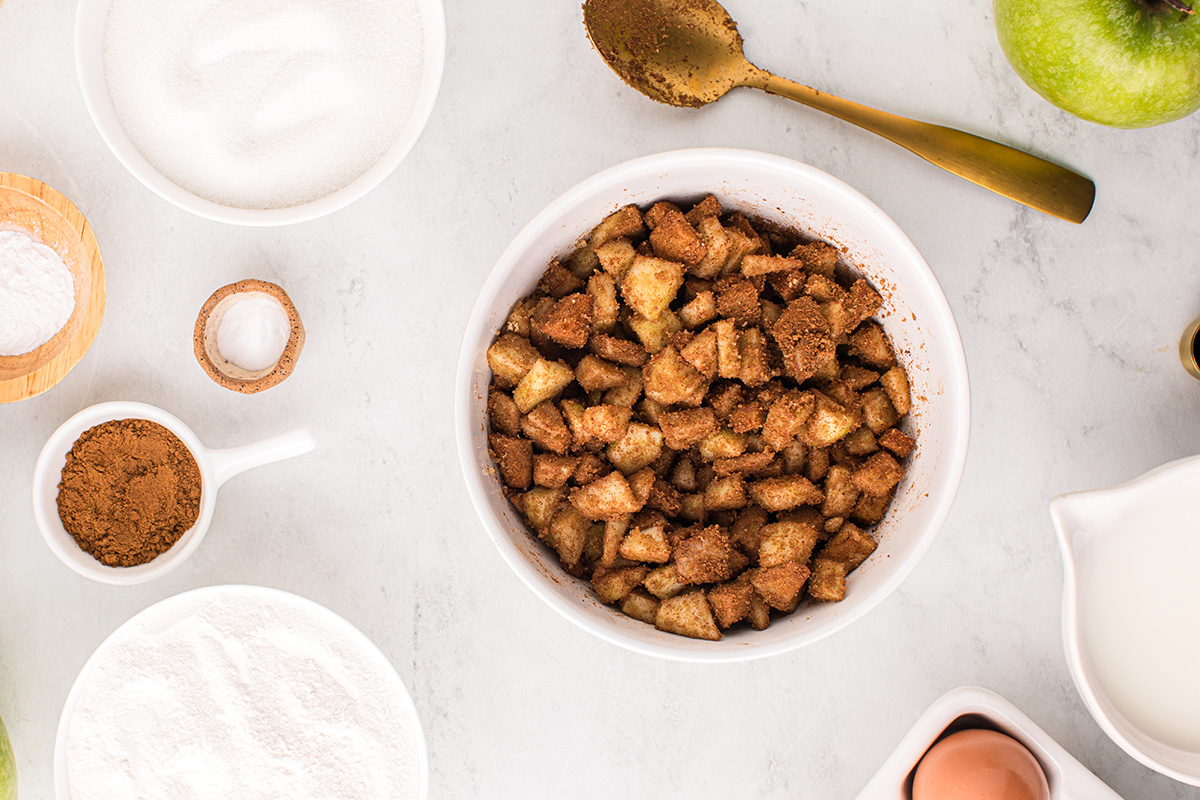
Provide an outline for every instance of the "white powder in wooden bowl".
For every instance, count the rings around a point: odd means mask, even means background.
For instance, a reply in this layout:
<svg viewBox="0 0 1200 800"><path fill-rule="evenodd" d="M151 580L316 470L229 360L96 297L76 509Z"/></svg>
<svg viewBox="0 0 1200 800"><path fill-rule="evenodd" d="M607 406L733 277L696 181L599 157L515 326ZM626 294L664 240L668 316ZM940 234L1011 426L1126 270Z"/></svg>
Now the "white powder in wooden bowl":
<svg viewBox="0 0 1200 800"><path fill-rule="evenodd" d="M224 587L180 596L150 610L148 624L133 623L129 635L118 634L88 670L69 721L65 761L71 800L413 800L419 793L418 727L402 688L382 656L345 623L293 596L248 588ZM158 610L172 608L166 619Z"/></svg>
<svg viewBox="0 0 1200 800"><path fill-rule="evenodd" d="M165 177L192 193L226 206L256 209L284 208L311 202L343 188L377 163L397 140L413 111L423 71L423 30L416 0L112 0L104 32L105 75L115 114L135 147Z"/></svg>
<svg viewBox="0 0 1200 800"><path fill-rule="evenodd" d="M22 231L0 229L0 356L16 356L31 352L52 338L68 323L75 308L75 286L73 273L54 249L33 239Z"/></svg>

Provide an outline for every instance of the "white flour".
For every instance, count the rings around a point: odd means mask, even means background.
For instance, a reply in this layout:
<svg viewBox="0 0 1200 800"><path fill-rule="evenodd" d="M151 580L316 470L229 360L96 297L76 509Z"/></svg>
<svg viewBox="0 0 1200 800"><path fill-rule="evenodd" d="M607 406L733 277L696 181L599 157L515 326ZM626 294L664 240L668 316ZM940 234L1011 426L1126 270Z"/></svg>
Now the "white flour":
<svg viewBox="0 0 1200 800"><path fill-rule="evenodd" d="M313 201L346 186L379 161L396 140L412 114L423 70L423 31L416 0L113 0L106 22L104 48L106 78L116 116L138 150L161 174L189 191L223 205L247 208L282 208Z"/></svg>
<svg viewBox="0 0 1200 800"><path fill-rule="evenodd" d="M0 356L15 356L30 352L54 337L69 321L75 306L74 276L59 255L51 248L34 240L22 231L0 230Z"/></svg>
<svg viewBox="0 0 1200 800"><path fill-rule="evenodd" d="M220 590L185 613L123 640L103 655L77 699L69 725L66 760L71 800L411 800L418 796L418 755L414 718L380 655L303 605Z"/></svg>

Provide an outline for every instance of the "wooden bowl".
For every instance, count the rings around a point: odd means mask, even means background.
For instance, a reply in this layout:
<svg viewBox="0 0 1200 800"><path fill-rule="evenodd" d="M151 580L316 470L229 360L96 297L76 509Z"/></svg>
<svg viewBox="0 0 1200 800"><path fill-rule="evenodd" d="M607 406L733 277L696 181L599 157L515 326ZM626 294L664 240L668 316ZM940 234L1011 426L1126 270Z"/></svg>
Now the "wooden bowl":
<svg viewBox="0 0 1200 800"><path fill-rule="evenodd" d="M247 279L219 288L206 302L199 313L194 332L194 352L198 361L212 380L227 389L247 394L254 394L277 385L291 375L305 342L305 331L297 310L285 291L276 284L256 279ZM226 312L241 296L265 295L279 301L288 317L290 328L289 338L284 350L277 362L269 368L255 372L245 370L224 358L217 347L217 333Z"/></svg>
<svg viewBox="0 0 1200 800"><path fill-rule="evenodd" d="M69 373L88 351L101 325L105 306L105 278L102 258L90 224L74 204L46 184L26 176L10 173L0 173L0 229L19 228L50 247L61 257L75 278L75 308L66 325L50 340L31 352L17 356L0 356L0 403L16 402L35 396L53 387Z"/></svg>

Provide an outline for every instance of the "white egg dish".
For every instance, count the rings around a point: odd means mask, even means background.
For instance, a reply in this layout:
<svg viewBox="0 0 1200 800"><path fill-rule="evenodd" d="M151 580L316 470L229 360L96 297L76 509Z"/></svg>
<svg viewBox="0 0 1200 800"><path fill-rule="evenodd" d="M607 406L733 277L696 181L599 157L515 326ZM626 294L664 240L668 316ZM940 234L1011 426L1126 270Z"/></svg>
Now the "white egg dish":
<svg viewBox="0 0 1200 800"><path fill-rule="evenodd" d="M941 697L925 712L858 796L856 800L912 800L912 781L917 764L929 748L945 735L970 728L984 728L996 730L1011 736L1027 748L1042 766L1049 784L1051 800L1123 800L1012 704L993 692L975 687L960 687Z"/></svg>

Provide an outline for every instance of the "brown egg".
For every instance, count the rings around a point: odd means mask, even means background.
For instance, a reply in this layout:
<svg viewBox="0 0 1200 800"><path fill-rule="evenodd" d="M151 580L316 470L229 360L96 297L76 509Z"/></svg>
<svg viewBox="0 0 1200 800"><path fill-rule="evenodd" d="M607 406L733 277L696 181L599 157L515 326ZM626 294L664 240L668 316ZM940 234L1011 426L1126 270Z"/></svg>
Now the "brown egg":
<svg viewBox="0 0 1200 800"><path fill-rule="evenodd" d="M912 800L1050 800L1049 788L1044 771L1028 749L1011 737L993 730L973 729L955 733L941 740L929 749L918 765L913 783Z"/></svg>

